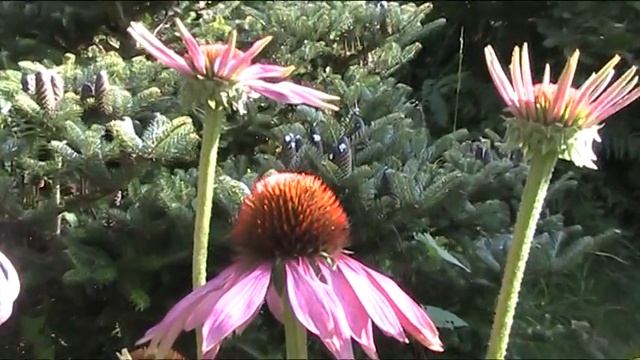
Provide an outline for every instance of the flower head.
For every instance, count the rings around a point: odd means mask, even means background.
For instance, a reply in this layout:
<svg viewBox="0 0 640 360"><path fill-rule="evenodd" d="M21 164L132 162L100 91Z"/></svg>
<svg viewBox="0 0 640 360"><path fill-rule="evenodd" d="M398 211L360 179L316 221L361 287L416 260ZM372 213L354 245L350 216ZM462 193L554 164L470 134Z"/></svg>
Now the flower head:
<svg viewBox="0 0 640 360"><path fill-rule="evenodd" d="M20 290L20 283L18 275L10 260L0 251L0 325L4 323L11 315L13 311L13 305L19 294Z"/></svg>
<svg viewBox="0 0 640 360"><path fill-rule="evenodd" d="M223 340L249 324L265 302L276 318L282 321L283 311L283 293L287 294L294 316L310 332L316 335L337 359L354 358L351 340L355 340L371 358L377 358L372 327L374 323L387 335L408 343L407 333L432 351L443 351L437 328L420 305L413 300L391 279L343 253L349 234L348 219L338 200L328 187L317 176L295 173L277 173L259 180L241 206L232 237L239 254L235 262L202 287L198 288L177 303L159 324L149 330L138 343L150 342L149 348L161 355L170 348L180 332L202 327L203 335L202 350L206 358L215 357ZM282 266L284 277L279 284L275 274L277 266ZM286 286L286 293L278 291Z"/></svg>
<svg viewBox="0 0 640 360"><path fill-rule="evenodd" d="M593 162L596 158L592 148L593 141L601 141L597 133L604 120L628 105L640 96L640 88L636 88L638 77L634 76L637 69L634 65L624 73L620 78L607 88L613 78L615 65L621 60L617 54L596 73L592 74L578 89L572 86L579 58L579 50L575 50L567 62L556 83L552 83L549 64L546 64L542 82L534 84L529 57L527 43L521 49L517 46L514 48L510 68L511 82L507 77L492 47L485 47L485 55L490 75L508 110L516 118L511 124L511 135L526 150L540 151L553 150L560 151L562 156L571 160L577 165L596 168Z"/></svg>
<svg viewBox="0 0 640 360"><path fill-rule="evenodd" d="M254 97L259 94L279 102L293 104L305 104L323 109L338 110L337 106L328 102L339 100L339 97L327 94L323 92L283 80L289 76L294 70L293 66L285 67L251 62L258 55L271 40L271 36L265 37L253 43L246 53L236 48L236 31L231 31L227 44L219 43L202 45L197 41L180 20L176 18L176 23L182 40L186 48L187 52L184 56L180 56L161 42L140 23L132 22L127 30L144 48L162 64L176 70L187 77L199 79L211 79L238 87L242 90L244 95Z"/></svg>

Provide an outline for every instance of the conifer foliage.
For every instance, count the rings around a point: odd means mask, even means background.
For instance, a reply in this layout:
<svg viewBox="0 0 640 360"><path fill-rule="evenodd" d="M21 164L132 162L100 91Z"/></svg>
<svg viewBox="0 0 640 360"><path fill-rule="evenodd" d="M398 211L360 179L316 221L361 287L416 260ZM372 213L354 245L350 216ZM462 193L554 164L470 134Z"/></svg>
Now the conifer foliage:
<svg viewBox="0 0 640 360"><path fill-rule="evenodd" d="M395 78L421 50L420 39L439 30L445 19L426 20L432 5L378 1L310 2L187 2L173 16L179 16L197 37L222 42L230 29L238 29L239 41L247 43L267 34L275 37L261 56L275 63L296 65L295 77L342 97L341 112L332 115L304 106L277 105L261 99L250 102L246 115L230 114L223 133L214 207L210 275L232 260L227 237L239 203L255 180L270 170L291 169L319 174L337 192L351 219L353 252L373 266L395 276L405 289L411 289L443 331L447 357L458 356L476 357L482 354L526 169L518 153L506 148L500 135L488 130L479 137L462 128L437 138L428 131L433 120L425 117L412 89ZM123 348L129 348L171 305L189 291L191 236L200 133L199 112L183 107L179 94L183 79L141 55L131 58L94 46L75 54L67 53L59 64L21 61L17 68L0 71L0 187L5 246L15 252L25 280L25 294L18 302L13 323L1 330L0 352L8 357L112 357ZM577 186L569 174L554 181L539 229L530 271L547 277L574 267L590 250L615 237L617 233L585 234L579 225L566 225L558 203ZM220 356L263 358L283 357L282 334L274 319L266 315L222 348ZM380 343L380 358L421 356L414 347ZM178 35L159 25L157 35L179 47ZM546 310L528 306L525 295L523 307L531 318L541 318ZM146 18L152 26L160 23L160 18ZM189 357L190 347L175 349ZM530 324L521 323L520 331L526 333ZM311 352L325 357L318 345Z"/></svg>

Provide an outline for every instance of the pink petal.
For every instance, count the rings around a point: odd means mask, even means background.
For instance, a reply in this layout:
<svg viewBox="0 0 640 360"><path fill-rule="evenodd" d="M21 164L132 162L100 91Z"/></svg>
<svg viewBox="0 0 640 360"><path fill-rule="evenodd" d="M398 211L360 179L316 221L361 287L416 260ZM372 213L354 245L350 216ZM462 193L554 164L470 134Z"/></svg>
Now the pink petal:
<svg viewBox="0 0 640 360"><path fill-rule="evenodd" d="M520 70L522 78L523 98L523 105L526 110L529 119L535 120L536 116L536 111L534 101L533 85L530 65L529 60L528 46L525 42L522 49L521 58L521 66Z"/></svg>
<svg viewBox="0 0 640 360"><path fill-rule="evenodd" d="M636 71L636 67L634 66L627 71L602 94L592 105L592 113L597 114L601 112L613 103L620 93L625 90L625 87L634 75Z"/></svg>
<svg viewBox="0 0 640 360"><path fill-rule="evenodd" d="M271 264L262 264L237 281L220 297L211 310L208 317L203 326L203 340L202 349L204 353L216 346L233 331L245 323L257 313L257 311L264 301L267 289L269 285L271 276Z"/></svg>
<svg viewBox="0 0 640 360"><path fill-rule="evenodd" d="M224 50L221 55L217 58L214 66L214 70L216 74L222 78L226 79L230 78L233 73L229 71L231 66L231 61L233 60L233 56L236 50L236 44L237 32L234 30L232 30L229 35L228 42Z"/></svg>
<svg viewBox="0 0 640 360"><path fill-rule="evenodd" d="M386 335L391 336L402 342L408 342L399 319L392 309L392 305L388 299L376 288L362 268L362 265L351 258L343 255L339 255L336 260L339 271L343 274L345 279L349 284L370 317L373 321Z"/></svg>
<svg viewBox="0 0 640 360"><path fill-rule="evenodd" d="M208 360L210 359L213 360L219 351L220 347L220 344L218 344L203 354L202 358Z"/></svg>
<svg viewBox="0 0 640 360"><path fill-rule="evenodd" d="M346 331L342 312L341 308L329 292L326 285L321 282L315 274L307 259L299 258L285 263L286 284L288 296L293 312L302 325L312 333L316 334L337 359L354 359L353 350L349 335Z"/></svg>
<svg viewBox="0 0 640 360"><path fill-rule="evenodd" d="M487 45L484 50L489 73L500 95L501 95L507 106L512 106L517 104L517 98L516 93L503 70L501 65L492 47Z"/></svg>
<svg viewBox="0 0 640 360"><path fill-rule="evenodd" d="M228 74L235 74L251 64L252 60L261 52L272 39L272 36L267 36L253 43L249 50L237 57L227 70Z"/></svg>
<svg viewBox="0 0 640 360"><path fill-rule="evenodd" d="M585 126L591 126L602 121L606 119L630 104L630 103L634 101L640 97L640 88L637 88L629 94L623 98L617 103L608 108L596 117L593 118L593 120L585 124Z"/></svg>
<svg viewBox="0 0 640 360"><path fill-rule="evenodd" d="M158 348L159 354L165 354L172 346L181 331L193 329L197 324L189 325L189 318L198 308L202 301L206 302L211 298L218 299L220 292L224 292L225 288L233 284L233 280L242 274L245 269L245 265L240 263L235 263L224 270L217 276L202 286L196 289L177 303L171 309L159 323L147 331L144 337L136 342L136 346L151 340L149 347L151 349ZM204 322L203 318L198 319L200 325Z"/></svg>
<svg viewBox="0 0 640 360"><path fill-rule="evenodd" d="M372 322L351 286L339 269L331 269L323 262L319 262L319 266L325 278L329 280L330 286L338 299L339 304L345 311L345 313L351 335L362 347L366 354L372 359L378 359L377 352L373 337Z"/></svg>
<svg viewBox="0 0 640 360"><path fill-rule="evenodd" d="M579 55L579 50L575 50L574 52L567 62L563 71L561 74L557 84L556 92L551 104L550 109L553 109L552 116L557 119L561 117L567 106L568 93L571 87L577 66Z"/></svg>
<svg viewBox="0 0 640 360"><path fill-rule="evenodd" d="M276 319L282 323L283 323L283 306L281 296L277 292L277 291L273 285L268 288L266 297L266 301L269 309Z"/></svg>
<svg viewBox="0 0 640 360"><path fill-rule="evenodd" d="M262 79L269 78L273 80L279 80L283 79L287 77L292 73L295 68L294 66L285 67L274 65L258 64L254 64L244 69L238 76L237 79L238 81L249 80Z"/></svg>
<svg viewBox="0 0 640 360"><path fill-rule="evenodd" d="M17 272L9 259L0 251L0 325L7 321L12 316L14 303L20 292L20 281Z"/></svg>
<svg viewBox="0 0 640 360"><path fill-rule="evenodd" d="M182 40L186 47L194 67L199 74L204 75L206 74L206 63L204 55L197 41L191 34L188 30L180 20L176 18L176 23L181 36Z"/></svg>
<svg viewBox="0 0 640 360"><path fill-rule="evenodd" d="M252 90L262 95L278 102L292 104L305 104L319 108L337 111L338 107L325 101L335 100L339 100L339 97L327 94L317 90L289 82L268 83L262 80L247 80L242 83Z"/></svg>
<svg viewBox="0 0 640 360"><path fill-rule="evenodd" d="M527 109L525 103L526 95L523 83L522 72L520 67L521 61L520 50L518 46L513 48L512 57L512 61L510 67L512 81L517 98L518 107L523 114L524 114L526 118L530 118L531 114L527 114Z"/></svg>
<svg viewBox="0 0 640 360"><path fill-rule="evenodd" d="M0 251L0 274L6 273L6 282L2 288L2 292L0 294L1 302L8 301L12 302L16 300L19 294L20 290L20 284L19 277L15 268L9 259Z"/></svg>
<svg viewBox="0 0 640 360"><path fill-rule="evenodd" d="M444 351L443 345L439 338L438 329L428 316L421 306L414 301L391 279L365 266L354 259L341 255L340 261L349 263L354 268L359 268L368 275L370 281L374 284L375 288L387 298L392 306L402 325L410 334L426 347L434 351Z"/></svg>
<svg viewBox="0 0 640 360"><path fill-rule="evenodd" d="M172 50L167 47L163 44L150 32L141 24L136 22L132 22L127 30L134 39L138 42L154 57L161 63L166 66L174 69L184 75L190 76L194 74L190 67L184 58L180 56Z"/></svg>

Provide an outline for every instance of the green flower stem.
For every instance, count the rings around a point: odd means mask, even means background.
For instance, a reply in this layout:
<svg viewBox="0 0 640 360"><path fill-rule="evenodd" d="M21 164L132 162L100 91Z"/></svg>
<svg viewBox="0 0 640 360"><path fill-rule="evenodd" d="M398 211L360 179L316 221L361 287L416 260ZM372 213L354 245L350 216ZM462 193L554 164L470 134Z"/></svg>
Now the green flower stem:
<svg viewBox="0 0 640 360"><path fill-rule="evenodd" d="M308 359L307 348L307 337L306 330L296 318L292 310L287 293L286 286L284 286L283 293L283 318L285 330L286 354L286 359L291 360L299 360Z"/></svg>
<svg viewBox="0 0 640 360"><path fill-rule="evenodd" d="M218 146L224 117L224 109L207 109L205 118L203 122L202 141L199 163L198 176L194 236L193 241L192 276L193 288L195 289L205 284L206 280L207 258L212 206L215 182L215 176L217 161ZM196 336L198 359L202 358L201 347L202 342L200 328L196 332Z"/></svg>
<svg viewBox="0 0 640 360"><path fill-rule="evenodd" d="M558 158L558 153L551 151L544 155L534 155L531 159L529 171L514 229L514 233L505 268L487 353L487 359L504 359L509 341L509 337L524 273L536 227L556 162Z"/></svg>

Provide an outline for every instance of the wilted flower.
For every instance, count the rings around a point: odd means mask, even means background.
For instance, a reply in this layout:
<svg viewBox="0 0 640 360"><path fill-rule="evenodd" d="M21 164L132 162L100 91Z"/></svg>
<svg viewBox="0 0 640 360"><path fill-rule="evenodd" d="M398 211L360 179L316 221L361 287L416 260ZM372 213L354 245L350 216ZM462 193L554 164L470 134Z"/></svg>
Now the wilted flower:
<svg viewBox="0 0 640 360"><path fill-rule="evenodd" d="M202 45L196 40L179 19L175 19L182 40L188 52L182 57L167 47L160 41L140 23L132 22L127 31L153 56L161 63L176 70L187 77L214 79L239 86L249 97L254 97L260 94L279 102L293 104L305 104L319 108L333 110L338 110L337 106L327 102L340 99L338 97L284 80L294 71L294 66L284 67L258 63L252 64L253 60L262 49L271 41L272 37L268 36L257 41L245 52L236 48L236 32L232 30L227 44L218 43Z"/></svg>
<svg viewBox="0 0 640 360"><path fill-rule="evenodd" d="M556 84L551 82L550 67L546 64L542 82L534 84L527 46L525 42L521 52L519 46L514 48L510 67L511 83L507 77L491 45L485 48L485 55L490 75L497 89L516 121L512 122L512 135L519 138L515 141L527 147L536 146L539 150L558 146L564 157L573 161L578 166L597 168L593 162L596 158L592 148L593 141L601 141L597 131L603 126L603 121L632 102L640 96L640 88L634 88L637 83L636 69L634 65L615 82L607 88L613 77L615 65L621 60L617 54L599 72L593 73L578 89L572 86L580 52L576 49L567 62Z"/></svg>
<svg viewBox="0 0 640 360"><path fill-rule="evenodd" d="M241 206L237 221L231 235L239 255L235 262L203 286L196 289L173 307L159 324L149 330L138 344L150 341L149 348L162 356L172 345L180 332L202 327L203 336L202 351L206 358L215 357L224 339L245 328L255 317L265 301L276 318L283 321L283 296L287 296L294 316L310 332L318 336L337 359L354 358L351 338L360 344L369 357L377 358L372 329L373 322L387 335L408 343L407 333L432 351L443 351L437 328L420 305L410 298L394 281L345 254L343 250L349 238L348 219L338 200L327 186L317 176L284 172L265 177L258 181Z"/></svg>
<svg viewBox="0 0 640 360"><path fill-rule="evenodd" d="M20 290L20 283L18 275L10 260L0 251L0 325L4 323L11 315L13 311L13 305L19 294Z"/></svg>

